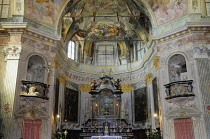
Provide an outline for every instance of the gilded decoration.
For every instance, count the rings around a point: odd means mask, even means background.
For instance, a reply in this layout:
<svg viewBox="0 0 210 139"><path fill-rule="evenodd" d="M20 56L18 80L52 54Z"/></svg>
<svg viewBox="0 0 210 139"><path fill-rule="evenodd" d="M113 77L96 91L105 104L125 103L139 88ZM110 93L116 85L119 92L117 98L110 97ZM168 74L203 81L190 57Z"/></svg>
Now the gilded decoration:
<svg viewBox="0 0 210 139"><path fill-rule="evenodd" d="M60 64L60 61L58 57L53 57L53 66L56 70L59 66Z"/></svg>
<svg viewBox="0 0 210 139"><path fill-rule="evenodd" d="M145 76L146 84L148 84L152 83L152 73L149 73Z"/></svg>
<svg viewBox="0 0 210 139"><path fill-rule="evenodd" d="M68 78L65 74L61 73L60 76L59 80L62 85L63 83L63 86L66 82L66 81Z"/></svg>
<svg viewBox="0 0 210 139"><path fill-rule="evenodd" d="M79 88L81 92L90 92L91 90L91 86L88 84L80 84L80 88Z"/></svg>
<svg viewBox="0 0 210 139"><path fill-rule="evenodd" d="M155 66L156 70L160 68L160 56L155 56L153 60L153 65Z"/></svg>
<svg viewBox="0 0 210 139"><path fill-rule="evenodd" d="M87 55L87 56L91 56L91 51L93 40L94 39L88 39L85 45L85 51Z"/></svg>
<svg viewBox="0 0 210 139"><path fill-rule="evenodd" d="M132 90L132 84L123 84L121 85L122 91L123 92L131 92Z"/></svg>
<svg viewBox="0 0 210 139"><path fill-rule="evenodd" d="M120 58L122 56L126 56L126 45L124 40L120 39L119 38L118 43L120 47L121 53Z"/></svg>

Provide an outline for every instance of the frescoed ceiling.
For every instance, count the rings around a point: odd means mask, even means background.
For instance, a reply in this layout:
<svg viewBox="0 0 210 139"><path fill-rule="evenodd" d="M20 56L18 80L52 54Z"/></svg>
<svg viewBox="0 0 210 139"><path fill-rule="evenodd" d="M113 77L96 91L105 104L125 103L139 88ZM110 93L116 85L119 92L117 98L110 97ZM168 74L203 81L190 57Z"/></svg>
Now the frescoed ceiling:
<svg viewBox="0 0 210 139"><path fill-rule="evenodd" d="M126 31L131 32L136 29L140 15L141 17L140 11L136 5L131 1L125 0L105 0L107 1L101 0L82 0L78 2L78 3L75 7L71 7L71 9L67 10L66 16L64 18L63 25L64 29L63 32L63 36L67 35L71 26L78 29L75 29L80 32L78 33L77 31L77 35L84 38L84 37L97 38L109 39L111 37L115 37L121 35L123 31L125 36ZM74 25L70 24L74 23Z"/></svg>
<svg viewBox="0 0 210 139"><path fill-rule="evenodd" d="M111 24L109 23L115 24L118 20L125 25L127 25L129 20L131 16L136 16L137 19L141 15L140 13L142 12L148 16L153 16L152 20L155 24L160 25L168 22L176 18L182 17L187 14L187 0L26 0L25 3L25 17L33 22L38 23L41 25L45 25L49 26L53 28L57 27L61 18L64 14L69 14L73 19L75 18L82 17L79 23L82 30L88 27L87 22L94 21L96 24L101 22L102 24L106 23ZM131 25L125 26L125 30L129 30Z"/></svg>

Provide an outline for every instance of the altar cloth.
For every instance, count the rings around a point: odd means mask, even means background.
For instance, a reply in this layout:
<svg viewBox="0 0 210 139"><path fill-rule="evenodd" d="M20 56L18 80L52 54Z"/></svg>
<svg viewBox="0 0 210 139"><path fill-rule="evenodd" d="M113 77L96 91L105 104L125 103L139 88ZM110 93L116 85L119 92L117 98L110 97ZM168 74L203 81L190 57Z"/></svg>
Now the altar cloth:
<svg viewBox="0 0 210 139"><path fill-rule="evenodd" d="M92 136L91 139L122 139L122 136Z"/></svg>

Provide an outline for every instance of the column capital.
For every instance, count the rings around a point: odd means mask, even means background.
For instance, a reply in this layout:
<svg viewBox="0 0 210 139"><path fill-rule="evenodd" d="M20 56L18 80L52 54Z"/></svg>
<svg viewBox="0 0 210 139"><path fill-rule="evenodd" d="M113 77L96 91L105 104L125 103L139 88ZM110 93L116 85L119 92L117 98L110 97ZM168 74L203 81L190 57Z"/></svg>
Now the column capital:
<svg viewBox="0 0 210 139"><path fill-rule="evenodd" d="M152 73L148 73L148 75L147 73L145 77L146 83L147 85L151 83L152 83Z"/></svg>
<svg viewBox="0 0 210 139"><path fill-rule="evenodd" d="M3 52L7 60L12 60L17 59L15 60L19 59L22 48L22 46L18 45L14 45L10 46L5 46L3 50Z"/></svg>
<svg viewBox="0 0 210 139"><path fill-rule="evenodd" d="M155 56L153 60L153 64L155 67L157 71L160 67L160 56Z"/></svg>
<svg viewBox="0 0 210 139"><path fill-rule="evenodd" d="M65 75L67 74L61 73L59 79L60 83L64 85L66 84L66 80L69 78Z"/></svg>

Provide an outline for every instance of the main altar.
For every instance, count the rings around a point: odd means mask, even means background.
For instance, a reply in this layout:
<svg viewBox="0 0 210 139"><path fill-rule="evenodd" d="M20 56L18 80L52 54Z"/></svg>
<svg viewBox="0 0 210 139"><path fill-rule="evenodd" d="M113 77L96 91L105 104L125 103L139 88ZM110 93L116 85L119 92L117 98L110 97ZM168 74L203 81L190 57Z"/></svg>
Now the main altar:
<svg viewBox="0 0 210 139"><path fill-rule="evenodd" d="M120 81L119 79L113 80L113 78L107 75L104 75L100 77L100 82L93 81L91 84L91 91L89 92L91 95L91 117L85 120L83 124L82 132L80 134L80 138L85 139L117 139L132 139L133 137L132 128L131 130L131 125L129 122L128 118L126 119L127 118L121 116L122 111L121 108L121 94L123 94L121 87Z"/></svg>

